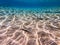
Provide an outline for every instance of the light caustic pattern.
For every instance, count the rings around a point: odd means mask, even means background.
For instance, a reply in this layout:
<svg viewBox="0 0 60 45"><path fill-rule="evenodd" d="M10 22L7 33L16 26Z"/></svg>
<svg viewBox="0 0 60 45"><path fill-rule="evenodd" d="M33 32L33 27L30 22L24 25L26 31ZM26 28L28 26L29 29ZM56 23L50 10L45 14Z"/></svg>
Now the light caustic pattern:
<svg viewBox="0 0 60 45"><path fill-rule="evenodd" d="M58 13L53 13L55 14L51 13L45 13L39 14L42 16L38 17L40 16L36 16L36 14L32 13L27 14L29 13L21 15L20 14L18 15L0 15L0 45L60 45L60 14Z"/></svg>

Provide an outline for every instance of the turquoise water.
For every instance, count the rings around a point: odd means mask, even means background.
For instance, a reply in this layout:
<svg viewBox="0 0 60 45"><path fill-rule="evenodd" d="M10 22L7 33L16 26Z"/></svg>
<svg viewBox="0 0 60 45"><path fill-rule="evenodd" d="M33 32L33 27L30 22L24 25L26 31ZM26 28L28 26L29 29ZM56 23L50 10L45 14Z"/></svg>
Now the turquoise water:
<svg viewBox="0 0 60 45"><path fill-rule="evenodd" d="M0 15L20 15L20 13L23 14L29 14L27 13L35 14L39 14L40 15L42 13L54 13L52 14L56 13L60 13L60 7L46 7L34 8L25 8L13 7L2 7L1 5L0 10Z"/></svg>
<svg viewBox="0 0 60 45"><path fill-rule="evenodd" d="M37 8L40 7L38 8L43 7L60 7L60 0L0 0L0 6L7 6L14 7L27 8Z"/></svg>
<svg viewBox="0 0 60 45"><path fill-rule="evenodd" d="M15 11L16 12L17 11L18 12L22 10L25 11L30 12L28 11L35 12L39 13L37 12L42 13L40 12L45 13L60 13L60 1L58 0L0 0L0 10L1 8L0 12L2 10L7 10L8 13L9 11L14 12ZM11 10L12 10L13 11L11 11Z"/></svg>

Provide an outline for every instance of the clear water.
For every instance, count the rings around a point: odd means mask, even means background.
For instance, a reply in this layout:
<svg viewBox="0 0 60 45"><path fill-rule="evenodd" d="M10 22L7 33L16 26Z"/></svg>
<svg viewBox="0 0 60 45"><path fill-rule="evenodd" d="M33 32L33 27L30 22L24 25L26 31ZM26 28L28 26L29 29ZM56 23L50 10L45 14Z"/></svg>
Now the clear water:
<svg viewBox="0 0 60 45"><path fill-rule="evenodd" d="M32 10L32 11L36 11L37 10L37 12L45 12L45 13L60 13L60 1L59 0L0 0L0 9L2 7L2 9L4 9L4 10L7 9L8 10L9 8L13 8L14 11L15 9L18 10L18 7L19 9L23 9L23 10ZM7 7L6 9L5 7ZM16 8L14 9L14 8Z"/></svg>
<svg viewBox="0 0 60 45"><path fill-rule="evenodd" d="M60 0L0 0L0 39L1 37L0 41L0 45L5 45L3 44L8 45L20 45L18 44L25 45L27 42L27 45L38 45L39 44L40 45L40 43L43 45L60 45Z"/></svg>
<svg viewBox="0 0 60 45"><path fill-rule="evenodd" d="M5 6L16 7L20 7L27 8L31 8L31 7L35 8L40 7L38 8L43 7L60 7L60 0L0 0L0 6Z"/></svg>

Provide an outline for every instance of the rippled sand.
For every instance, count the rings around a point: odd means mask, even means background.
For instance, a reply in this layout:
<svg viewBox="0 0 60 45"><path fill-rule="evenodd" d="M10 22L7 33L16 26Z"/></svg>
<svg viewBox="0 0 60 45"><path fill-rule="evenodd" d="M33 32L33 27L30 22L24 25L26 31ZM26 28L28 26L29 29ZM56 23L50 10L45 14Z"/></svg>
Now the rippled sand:
<svg viewBox="0 0 60 45"><path fill-rule="evenodd" d="M6 10L5 13L3 9L1 12L0 10L0 45L60 45L60 13L34 13L36 12L27 11L27 13L26 13L22 10L19 11L19 13L15 12L12 10L13 13L12 13L9 11L11 13L6 13L6 11L8 12L8 10Z"/></svg>

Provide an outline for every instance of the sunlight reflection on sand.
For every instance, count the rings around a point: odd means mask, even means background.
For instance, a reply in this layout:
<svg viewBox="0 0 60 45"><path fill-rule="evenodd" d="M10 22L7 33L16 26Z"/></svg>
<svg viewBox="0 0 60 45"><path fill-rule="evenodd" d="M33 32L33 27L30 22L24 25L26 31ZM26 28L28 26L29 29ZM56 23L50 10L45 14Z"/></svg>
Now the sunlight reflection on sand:
<svg viewBox="0 0 60 45"><path fill-rule="evenodd" d="M1 10L0 8L0 45L60 45L60 13L40 13L39 11L37 12L32 11L34 12L31 11L33 10L27 10L29 11L25 10L27 11L22 10L18 10L20 11L13 9L8 10L10 11L6 10L3 10L5 9Z"/></svg>

